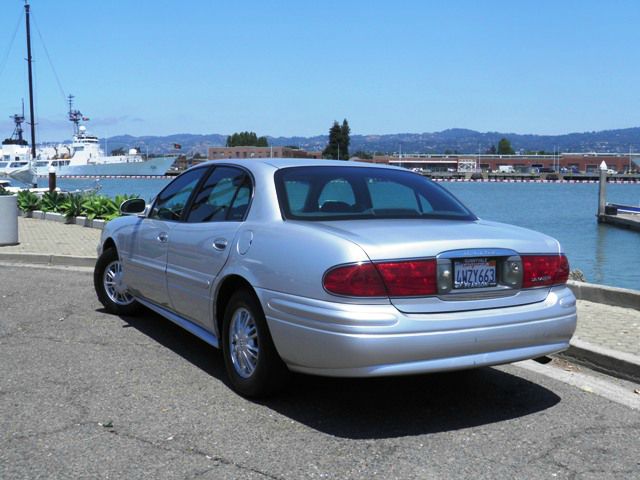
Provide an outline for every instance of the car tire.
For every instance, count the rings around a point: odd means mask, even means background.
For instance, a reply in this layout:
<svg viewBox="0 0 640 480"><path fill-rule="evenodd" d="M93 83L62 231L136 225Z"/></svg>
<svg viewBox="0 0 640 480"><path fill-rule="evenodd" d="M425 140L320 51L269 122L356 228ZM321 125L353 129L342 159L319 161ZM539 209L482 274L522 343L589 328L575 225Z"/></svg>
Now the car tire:
<svg viewBox="0 0 640 480"><path fill-rule="evenodd" d="M257 298L250 290L242 289L233 294L227 306L224 316L222 338L222 344L225 367L231 385L234 390L245 397L264 397L274 393L282 388L287 380L289 372L286 366L278 354L269 331L264 314Z"/></svg>
<svg viewBox="0 0 640 480"><path fill-rule="evenodd" d="M94 287L99 300L108 312L118 315L133 315L139 311L141 306L126 290L122 290L122 285L120 276L122 271L122 266L117 251L113 248L106 248L98 259L94 271Z"/></svg>

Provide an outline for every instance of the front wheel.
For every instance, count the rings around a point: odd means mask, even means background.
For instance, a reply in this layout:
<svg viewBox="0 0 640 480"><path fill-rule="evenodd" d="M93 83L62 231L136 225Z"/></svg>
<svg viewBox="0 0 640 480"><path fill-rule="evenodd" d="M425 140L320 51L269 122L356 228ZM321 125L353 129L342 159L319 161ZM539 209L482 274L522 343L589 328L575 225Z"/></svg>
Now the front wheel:
<svg viewBox="0 0 640 480"><path fill-rule="evenodd" d="M122 281L122 265L117 252L114 248L106 248L98 259L94 271L94 287L99 300L109 313L120 315L132 315L138 312L141 306L127 290Z"/></svg>
<svg viewBox="0 0 640 480"><path fill-rule="evenodd" d="M261 306L253 293L243 289L235 293L231 298L225 312L222 336L222 343L225 366L232 387L239 393L247 397L261 397L274 393L285 384L288 374L288 369L277 353L270 334Z"/></svg>

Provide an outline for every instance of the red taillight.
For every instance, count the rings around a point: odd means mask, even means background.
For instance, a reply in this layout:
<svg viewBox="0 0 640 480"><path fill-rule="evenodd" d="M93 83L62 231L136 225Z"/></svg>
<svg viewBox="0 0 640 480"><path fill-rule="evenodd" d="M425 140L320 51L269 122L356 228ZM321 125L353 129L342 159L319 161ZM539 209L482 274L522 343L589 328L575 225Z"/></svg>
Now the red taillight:
<svg viewBox="0 0 640 480"><path fill-rule="evenodd" d="M324 287L328 292L339 295L350 296L375 297L386 296L388 295L380 275L372 263L362 263L337 267L327 272L324 277L323 282Z"/></svg>
<svg viewBox="0 0 640 480"><path fill-rule="evenodd" d="M528 288L542 286L548 286L566 283L569 275L569 264L565 255L561 254L559 255L526 255L522 256L523 274L523 279L522 288Z"/></svg>
<svg viewBox="0 0 640 480"><path fill-rule="evenodd" d="M421 260L417 261L389 262L377 263L376 266L382 277L390 296L420 296L433 295L437 293L437 264L435 260Z"/></svg>
<svg viewBox="0 0 640 480"><path fill-rule="evenodd" d="M435 260L421 260L419 261L412 261L368 263L340 266L330 270L326 273L323 282L324 287L328 292L339 295L368 297L391 296L418 296L433 295L437 293L437 265Z"/></svg>

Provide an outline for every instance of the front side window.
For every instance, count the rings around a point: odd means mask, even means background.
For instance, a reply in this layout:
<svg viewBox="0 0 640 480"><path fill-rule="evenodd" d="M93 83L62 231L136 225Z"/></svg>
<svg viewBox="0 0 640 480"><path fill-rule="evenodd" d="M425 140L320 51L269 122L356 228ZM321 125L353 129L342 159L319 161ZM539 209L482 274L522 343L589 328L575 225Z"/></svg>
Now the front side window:
<svg viewBox="0 0 640 480"><path fill-rule="evenodd" d="M159 194L151 210L149 218L151 218L174 221L179 221L191 195L197 186L202 177L208 170L207 168L198 168L186 172L175 179Z"/></svg>
<svg viewBox="0 0 640 480"><path fill-rule="evenodd" d="M243 170L231 167L217 167L204 182L195 197L187 217L187 223L222 221L242 221L248 207L251 196L251 179Z"/></svg>
<svg viewBox="0 0 640 480"><path fill-rule="evenodd" d="M282 212L285 218L299 220L346 220L392 218L425 218L474 220L478 218L444 188L419 175L407 171L374 167L330 166L314 166L312 167L292 167L279 170L275 175L276 187Z"/></svg>

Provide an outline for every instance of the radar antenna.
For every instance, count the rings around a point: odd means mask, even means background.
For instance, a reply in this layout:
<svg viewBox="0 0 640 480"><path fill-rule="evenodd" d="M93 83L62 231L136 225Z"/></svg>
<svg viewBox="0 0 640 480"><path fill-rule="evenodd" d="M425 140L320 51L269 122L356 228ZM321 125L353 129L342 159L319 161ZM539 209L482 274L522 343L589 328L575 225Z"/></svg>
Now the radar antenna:
<svg viewBox="0 0 640 480"><path fill-rule="evenodd" d="M88 120L88 118L84 117L80 111L73 109L73 99L76 98L72 95L69 95L68 98L69 110L68 115L69 119L74 125L74 134L77 135L80 133L80 122Z"/></svg>
<svg viewBox="0 0 640 480"><path fill-rule="evenodd" d="M23 131L22 124L25 120L24 113L24 98L22 101L22 115L16 114L10 117L14 120L15 128L11 138L15 140L20 144L26 144L26 142L23 138Z"/></svg>
<svg viewBox="0 0 640 480"><path fill-rule="evenodd" d="M23 130L22 125L25 121L24 112L24 99L22 102L22 114L16 114L9 117L13 119L15 126L14 130L10 138L6 139L1 143L4 145L18 145L27 146L27 141L23 137Z"/></svg>

